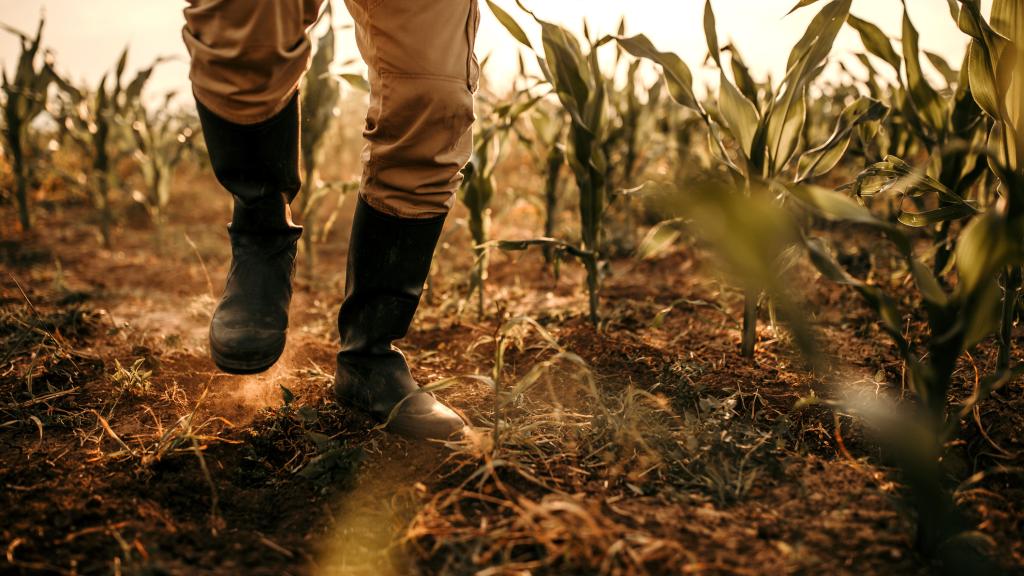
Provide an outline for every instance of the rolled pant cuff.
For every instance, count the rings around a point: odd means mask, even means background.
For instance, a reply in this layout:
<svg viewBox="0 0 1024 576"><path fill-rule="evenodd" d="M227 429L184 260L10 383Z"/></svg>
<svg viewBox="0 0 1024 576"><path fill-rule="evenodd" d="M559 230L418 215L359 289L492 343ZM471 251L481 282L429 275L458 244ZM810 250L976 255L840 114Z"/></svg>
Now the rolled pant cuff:
<svg viewBox="0 0 1024 576"><path fill-rule="evenodd" d="M361 190L359 194L359 199L378 212L400 218L422 220L445 216L449 213L450 209L449 205L418 209L413 209L397 206L387 203L381 201L373 195L372 191Z"/></svg>

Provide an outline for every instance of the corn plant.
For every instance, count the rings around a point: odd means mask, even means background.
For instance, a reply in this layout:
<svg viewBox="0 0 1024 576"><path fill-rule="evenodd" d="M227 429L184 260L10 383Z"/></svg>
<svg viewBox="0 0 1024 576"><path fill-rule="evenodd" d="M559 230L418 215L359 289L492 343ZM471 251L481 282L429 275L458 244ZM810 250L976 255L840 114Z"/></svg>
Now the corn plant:
<svg viewBox="0 0 1024 576"><path fill-rule="evenodd" d="M473 150L470 161L464 170L464 178L458 196L469 212L468 227L474 242L475 262L470 283L470 296L475 292L477 296L477 310L479 316L483 317L485 306L484 284L487 277L489 260L487 244L490 238L491 210L490 206L495 190L494 171L499 162L506 144L520 117L546 95L533 96L530 90L514 91L512 101L499 103L484 103L489 109L479 123L479 127L474 136ZM486 63L486 59L481 64L482 68Z"/></svg>
<svg viewBox="0 0 1024 576"><path fill-rule="evenodd" d="M139 102L135 102L134 119L132 131L136 144L135 158L140 168L146 192L134 191L132 197L144 207L154 226L154 243L158 254L163 252L165 235L166 209L169 203L175 168L184 159L196 132L191 122L182 116L169 112L169 106L176 93L172 91L166 95L162 105L149 111Z"/></svg>
<svg viewBox="0 0 1024 576"><path fill-rule="evenodd" d="M603 234L603 220L608 192L607 174L608 166L604 146L607 135L608 104L606 94L606 81L600 66L597 53L603 42L594 42L584 30L589 49L585 52L576 38L563 27L542 20L519 3L520 8L532 17L541 28L543 54L537 52L521 27L509 14L488 0L488 4L499 21L514 38L535 54L540 69L569 117L567 159L575 178L579 194L579 212L581 232L581 245L570 249L564 242L529 242L525 245L559 245L558 250L576 257L582 262L586 270L590 320L596 325L599 320L599 299Z"/></svg>
<svg viewBox="0 0 1024 576"><path fill-rule="evenodd" d="M85 156L92 159L91 169L86 179L90 195L99 214L102 243L105 248L111 248L111 229L114 223L111 191L119 186L114 169L120 160L134 152L135 143L131 131L133 113L138 110L141 94L155 67L166 59L158 58L148 67L140 70L129 84L123 84L129 49L124 48L112 73L104 74L94 90L81 90L60 77L54 78L61 91L60 104L50 111L62 129L63 135L77 146Z"/></svg>
<svg viewBox="0 0 1024 576"><path fill-rule="evenodd" d="M935 275L940 275L949 262L955 240L950 234L952 223L970 218L978 211L969 198L969 192L988 170L978 150L983 145L987 129L985 119L971 92L966 59L958 73L936 55L929 55L930 59L955 88L945 95L933 88L923 73L918 33L904 8L903 22L902 57L897 55L887 37L872 23L851 16L847 21L860 35L866 49L893 68L900 83L896 93L896 116L904 120L930 156L924 175L940 184L935 208L927 210L904 210L900 201L899 218L906 225L934 229L935 256L933 268ZM873 166L858 179L856 190L862 196L873 196L882 189L917 200L924 192L906 172L905 161L893 153Z"/></svg>
<svg viewBox="0 0 1024 576"><path fill-rule="evenodd" d="M914 254L912 237L899 224L880 219L847 196L811 184L789 185L789 203L782 205L761 195L746 197L732 192L732 182L715 173L681 184L681 195L671 198L668 208L673 216L686 218L732 272L747 284L763 286L777 304L797 350L801 351L819 376L842 391L841 372L829 369L834 362L805 318L807 314L795 303L792 287L775 264L797 244L824 277L856 290L875 313L882 328L893 340L906 366L909 386L922 403L919 410L856 397L827 400L812 397L799 403L825 403L862 418L881 434L880 439L899 468L917 511L918 545L926 554L937 555L954 538L964 535L965 521L955 504L941 468L944 445L955 436L961 422L986 396L1024 371L1023 365L984 376L970 396L952 405L947 399L956 362L970 346L995 330L998 313L998 292L993 282L977 282L978 278L993 277L1003 263L984 263L978 256L987 233L973 222L957 247L956 261L962 283L953 291L942 289L931 272ZM930 329L922 350L914 348L917 340L906 335L897 297L884 288L855 277L837 261L825 240L808 233L801 224L805 211L845 226L865 227L883 235L898 252L922 298Z"/></svg>
<svg viewBox="0 0 1024 576"><path fill-rule="evenodd" d="M45 109L48 89L55 76L52 55L48 53L43 54L42 61L37 67L44 21L41 17L34 38L10 26L0 24L1 28L19 37L21 44L21 51L13 77L9 76L5 68L2 75L4 100L4 150L10 159L15 180L20 225L24 231L31 227L31 215L28 196L29 166L31 156L29 138L30 123Z"/></svg>
<svg viewBox="0 0 1024 576"><path fill-rule="evenodd" d="M912 468L906 471L917 501L919 517L919 543L925 550L933 550L949 536L957 523L955 509L949 494L941 485L939 462L942 447L957 431L960 420L993 391L1024 370L1020 367L1002 368L980 380L972 395L957 406L949 406L949 394L958 360L974 345L997 330L999 314L999 291L993 279L1005 265L1022 262L1018 226L1016 239L1002 233L1011 229L998 230L987 217L975 219L966 227L956 248L955 269L958 281L954 290L944 289L930 270L914 255L911 238L896 224L879 219L844 196L807 186L792 189L800 202L824 218L869 227L881 232L900 254L921 297L929 329L922 354L904 332L897 298L880 287L856 278L840 265L823 240L809 237L805 243L813 263L824 277L855 289L876 314L883 329L893 341L905 365L909 386L923 404L923 415L917 422L928 434L925 442L912 451ZM1004 257L995 260L987 253L993 249ZM1016 253L1008 250L1007 246L1015 246Z"/></svg>
<svg viewBox="0 0 1024 576"><path fill-rule="evenodd" d="M887 113L887 107L867 97L856 100L841 113L832 134L820 145L807 149L802 139L806 120L808 86L821 72L837 34L849 14L851 0L833 0L827 3L813 19L806 32L790 52L785 76L778 88L754 83L733 48L729 49L734 80L727 75L717 35L716 21L711 2L705 3L704 28L710 56L720 70L718 101L714 106L702 104L693 92L691 70L677 55L660 51L643 35L615 38L624 49L635 56L648 59L661 66L670 95L674 101L698 114L707 127L711 153L715 159L733 178L737 191L745 195L760 194L785 195L787 184L800 183L826 174L840 161L856 131L855 127L876 121ZM747 287L745 296L741 350L744 357L753 356L756 339L756 326L761 290L755 287ZM802 1L797 8L814 3Z"/></svg>
<svg viewBox="0 0 1024 576"><path fill-rule="evenodd" d="M340 86L337 78L330 69L335 57L335 37L332 4L328 3L325 14L328 21L325 31L318 39L310 67L304 79L301 90L302 100L301 104L302 124L300 145L303 171L302 188L299 195L298 210L304 230L302 239L305 275L312 280L315 274L315 258L314 241L316 234L318 209L327 194L333 187L320 181L318 175L318 166L321 160L321 150L324 138L332 124L340 94Z"/></svg>
<svg viewBox="0 0 1024 576"><path fill-rule="evenodd" d="M972 36L972 45L958 74L940 63L938 68L956 79L957 89L944 114L936 115L945 122L944 127L934 127L924 114L918 122L938 134L935 151L926 171L915 169L897 157L890 156L861 173L852 188L862 197L870 197L882 192L913 198L935 197L937 207L924 211L900 210L899 220L905 224L920 227L938 224L934 270L937 275L946 267L956 238L948 236L953 222L965 223L982 213L997 207L997 202L968 196L971 187L988 175L990 167L1001 166L1004 201L1012 196L1012 182L1018 169L1009 161L1013 148L1003 141L1002 134L1014 133L1015 78L1005 63L1006 54L1012 54L1015 30L1013 3L994 3L992 25L986 23L973 3L965 3L962 14L956 5L951 5L955 17L965 31ZM1010 266L999 277L1004 290L998 366L1005 370L1009 365L1012 326L1022 281L1020 267ZM908 71L920 67L909 62L916 57L916 33L905 15L904 20L904 50L907 54L908 81L913 88L915 77L920 94L931 94L926 80ZM996 156L985 161L986 142ZM935 107L935 99L929 97L920 105ZM1005 99L994 96L996 90L1006 90Z"/></svg>

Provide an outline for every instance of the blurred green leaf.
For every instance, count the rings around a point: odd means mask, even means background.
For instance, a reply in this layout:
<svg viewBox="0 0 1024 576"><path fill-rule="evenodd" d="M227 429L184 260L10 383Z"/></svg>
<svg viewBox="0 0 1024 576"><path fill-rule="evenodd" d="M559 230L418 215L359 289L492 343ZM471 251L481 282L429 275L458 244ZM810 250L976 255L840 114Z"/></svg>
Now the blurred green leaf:
<svg viewBox="0 0 1024 576"><path fill-rule="evenodd" d="M527 36L515 19L491 0L487 0L488 6L496 18L517 41L529 48L533 48Z"/></svg>
<svg viewBox="0 0 1024 576"><path fill-rule="evenodd" d="M848 24L857 31L865 48L873 55L888 63L898 74L901 69L903 60L896 52L889 38L875 25L850 14L847 20Z"/></svg>

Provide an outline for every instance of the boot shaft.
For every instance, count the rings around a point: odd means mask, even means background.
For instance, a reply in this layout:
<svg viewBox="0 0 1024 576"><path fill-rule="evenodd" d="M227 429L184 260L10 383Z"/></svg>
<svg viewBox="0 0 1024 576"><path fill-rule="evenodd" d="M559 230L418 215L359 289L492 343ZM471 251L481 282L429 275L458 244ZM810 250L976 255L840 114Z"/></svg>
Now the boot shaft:
<svg viewBox="0 0 1024 576"><path fill-rule="evenodd" d="M234 196L236 203L236 216L249 223L260 224L253 220L258 216L268 219L272 216L276 218L267 222L277 223L287 216L282 207L290 203L300 189L301 183L299 172L299 101L297 91L285 108L268 120L252 125L237 124L219 117L197 100L196 104L213 170L219 182Z"/></svg>
<svg viewBox="0 0 1024 576"><path fill-rule="evenodd" d="M385 354L390 351L392 342L405 336L416 311L431 264L434 251L444 224L445 216L417 219L401 218L377 211L360 198L354 216L349 245L345 297L338 316L342 354Z"/></svg>

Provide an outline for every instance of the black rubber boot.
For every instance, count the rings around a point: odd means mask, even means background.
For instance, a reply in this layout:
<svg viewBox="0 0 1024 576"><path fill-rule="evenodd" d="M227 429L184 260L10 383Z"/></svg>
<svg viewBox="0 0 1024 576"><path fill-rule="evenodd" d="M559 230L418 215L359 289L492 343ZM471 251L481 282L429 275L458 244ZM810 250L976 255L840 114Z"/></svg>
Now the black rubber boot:
<svg viewBox="0 0 1024 576"><path fill-rule="evenodd" d="M278 360L285 346L296 248L302 229L291 221L289 203L300 187L298 167L299 115L297 93L283 110L266 121L251 125L234 124L216 115L196 101L212 166L219 181L235 197L232 221L228 226L232 252L232 260L223 295L213 314L209 335L211 355L220 370L235 374L250 374L265 371Z"/></svg>
<svg viewBox="0 0 1024 576"><path fill-rule="evenodd" d="M422 219L399 218L375 210L360 198L354 216L349 247L345 298L338 315L341 349L337 357L335 393L339 401L367 412L378 421L387 423L388 430L416 439L435 440L457 439L465 424L456 413L422 390L412 376L405 357L392 343L405 336L416 311L445 216Z"/></svg>

